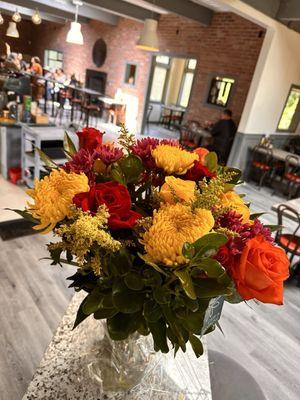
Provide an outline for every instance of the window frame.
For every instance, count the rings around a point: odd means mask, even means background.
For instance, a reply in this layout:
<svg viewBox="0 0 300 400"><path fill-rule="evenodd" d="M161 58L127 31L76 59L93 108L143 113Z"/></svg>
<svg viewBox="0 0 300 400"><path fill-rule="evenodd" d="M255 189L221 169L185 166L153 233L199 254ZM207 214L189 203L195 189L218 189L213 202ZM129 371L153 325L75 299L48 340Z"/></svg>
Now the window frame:
<svg viewBox="0 0 300 400"><path fill-rule="evenodd" d="M185 66L181 81L180 88L176 104L179 107L181 107L185 109L188 108L190 102L191 96L195 79L196 72L198 65L198 60L195 58L188 58L187 60L186 58ZM185 107L180 104L180 99L181 101L183 91L186 74L189 74L187 73L192 73L193 75L193 79L189 97L189 100L187 106ZM189 65L190 60L196 60L196 65L194 69L189 68L188 63Z"/></svg>
<svg viewBox="0 0 300 400"><path fill-rule="evenodd" d="M165 55L169 58L169 62L168 64L162 63L160 63L156 61L156 57L159 56L163 55L164 54L159 54L154 57L153 69L152 80L150 90L149 98L149 102L155 104L165 104L165 99L167 86L169 79L170 68L171 68L170 62L172 57L168 55ZM166 75L163 89L161 99L160 101L152 100L151 101L151 96L152 86L154 78L155 70L156 67L160 67L164 69L166 69Z"/></svg>
<svg viewBox="0 0 300 400"><path fill-rule="evenodd" d="M205 94L204 102L203 103L206 107L210 108L214 108L219 110L223 110L227 108L230 108L234 94L236 90L238 81L238 77L232 74L224 73L211 73L208 78L207 90ZM210 93L212 82L212 80L216 78L217 77L218 77L230 79L234 80L234 81L231 88L226 106L215 104L208 102L208 98Z"/></svg>
<svg viewBox="0 0 300 400"><path fill-rule="evenodd" d="M125 67L123 83L125 85L132 88L136 87L138 78L139 64L136 62L132 62L130 61L125 63ZM130 65L134 65L136 67L134 83L132 84L131 84L127 82L126 83L127 67L128 66Z"/></svg>
<svg viewBox="0 0 300 400"><path fill-rule="evenodd" d="M288 102L290 96L293 89L298 89L300 92L300 85L296 84L291 84L290 88L280 115L280 117L277 124L277 132L294 133L296 133L298 127L300 123L300 99L299 101L296 109L288 129L280 129L279 126L280 123L284 112Z"/></svg>
<svg viewBox="0 0 300 400"><path fill-rule="evenodd" d="M62 68L63 70L64 62L64 53L63 51L51 48L46 48L48 49L44 49L44 66L51 68L54 68L49 65L49 62L46 63L46 52L54 51L55 52L62 55L61 67L55 67L58 68ZM60 62L61 61L57 59L55 60L53 58L49 58L49 56L48 55L47 61L51 60Z"/></svg>

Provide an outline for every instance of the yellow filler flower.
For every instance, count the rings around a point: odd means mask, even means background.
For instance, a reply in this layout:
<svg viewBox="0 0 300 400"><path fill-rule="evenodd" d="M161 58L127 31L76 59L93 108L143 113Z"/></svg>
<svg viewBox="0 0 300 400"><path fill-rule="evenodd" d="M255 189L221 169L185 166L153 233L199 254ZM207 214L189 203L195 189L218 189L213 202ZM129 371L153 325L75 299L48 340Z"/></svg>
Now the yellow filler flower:
<svg viewBox="0 0 300 400"><path fill-rule="evenodd" d="M61 221L66 217L70 217L72 213L71 204L72 206L72 200L75 194L89 191L88 179L85 174L66 173L63 169L58 170L53 170L50 175L41 180L36 180L34 189L28 189L27 194L34 199L34 204L28 203L29 208L28 210L34 218L40 220L40 224L36 225L33 229L45 231L42 233L48 233L55 227L57 223Z"/></svg>
<svg viewBox="0 0 300 400"><path fill-rule="evenodd" d="M168 176L165 178L165 182L161 188L160 192L160 196L164 202L168 203L173 204L179 201L184 202L191 202L195 200L196 183L192 181L187 180L183 180L179 178L175 178L174 176Z"/></svg>
<svg viewBox="0 0 300 400"><path fill-rule="evenodd" d="M185 242L193 243L198 239L211 231L214 225L214 220L211 211L203 209L196 209L193 211L189 206L178 203L174 205L165 205L159 210L154 213L153 223L149 230L144 234L142 242L143 243L147 254L146 257L151 261L157 263L162 263L169 266L186 263L186 259L182 254L182 248Z"/></svg>
<svg viewBox="0 0 300 400"><path fill-rule="evenodd" d="M159 145L151 152L157 166L163 169L166 173L170 175L174 174L181 175L185 174L189 169L193 167L195 161L199 159L199 157L196 153L192 153L182 149L178 147L167 145Z"/></svg>

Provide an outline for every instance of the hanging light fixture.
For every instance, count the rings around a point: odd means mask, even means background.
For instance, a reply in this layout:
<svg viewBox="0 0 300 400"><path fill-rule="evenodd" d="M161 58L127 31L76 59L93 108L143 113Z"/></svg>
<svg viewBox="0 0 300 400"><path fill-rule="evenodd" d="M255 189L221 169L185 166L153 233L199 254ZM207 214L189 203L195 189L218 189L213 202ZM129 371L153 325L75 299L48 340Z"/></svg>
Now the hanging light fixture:
<svg viewBox="0 0 300 400"><path fill-rule="evenodd" d="M140 37L137 43L137 48L148 51L156 52L159 51L158 39L157 30L158 23L157 20L151 19L146 19L144 23L144 27Z"/></svg>
<svg viewBox="0 0 300 400"><path fill-rule="evenodd" d="M0 11L0 24L1 26L4 22L4 20Z"/></svg>
<svg viewBox="0 0 300 400"><path fill-rule="evenodd" d="M18 9L16 9L16 10L12 17L12 21L16 23L19 23L20 22L22 18L19 12L18 13Z"/></svg>
<svg viewBox="0 0 300 400"><path fill-rule="evenodd" d="M32 18L31 18L33 23L37 25L41 24L42 20L41 16L38 9L37 8L32 16Z"/></svg>
<svg viewBox="0 0 300 400"><path fill-rule="evenodd" d="M84 43L83 36L81 30L81 25L78 21L78 8L83 4L81 1L77 0L73 0L73 3L76 7L75 17L75 21L71 22L71 26L66 38L66 42L81 45L85 44Z"/></svg>
<svg viewBox="0 0 300 400"><path fill-rule="evenodd" d="M17 38L19 38L19 32L18 32L16 23L12 21L11 22L10 20L9 25L6 32L6 36Z"/></svg>

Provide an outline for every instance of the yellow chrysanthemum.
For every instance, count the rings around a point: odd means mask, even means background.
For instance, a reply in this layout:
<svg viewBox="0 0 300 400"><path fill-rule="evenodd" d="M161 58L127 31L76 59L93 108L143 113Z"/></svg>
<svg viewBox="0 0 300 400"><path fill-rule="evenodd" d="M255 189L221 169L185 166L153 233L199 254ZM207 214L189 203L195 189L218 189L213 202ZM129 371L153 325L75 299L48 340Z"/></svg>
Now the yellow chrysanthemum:
<svg viewBox="0 0 300 400"><path fill-rule="evenodd" d="M26 193L34 199L34 203L28 203L29 208L28 210L34 218L40 220L40 224L35 226L34 229L39 230L44 230L43 234L49 232L55 227L58 222L62 221L65 217L69 217L72 213L71 207L73 198L75 194L88 191L89 189L88 180L87 176L83 174L67 173L61 169L59 170L53 170L50 175L41 180L36 180L34 189L28 189Z"/></svg>
<svg viewBox="0 0 300 400"><path fill-rule="evenodd" d="M196 183L192 181L184 180L171 176L165 177L165 184L161 188L160 192L160 196L165 203L173 204L179 201L190 202L194 201L195 197Z"/></svg>
<svg viewBox="0 0 300 400"><path fill-rule="evenodd" d="M249 222L250 216L250 211L248 206L247 206L239 195L233 191L229 191L225 193L224 193L221 198L221 204L222 206L229 207L235 211L239 214L241 214L243 218L243 222L245 223Z"/></svg>
<svg viewBox="0 0 300 400"><path fill-rule="evenodd" d="M153 223L149 230L144 234L142 244L143 242L148 260L158 263L162 263L168 266L185 263L186 261L182 254L183 243L188 242L192 243L209 232L214 227L214 219L210 210L198 209L192 211L189 206L178 203L174 205L165 205L158 211L154 213Z"/></svg>
<svg viewBox="0 0 300 400"><path fill-rule="evenodd" d="M151 152L157 166L163 169L166 173L170 175L174 174L181 175L185 174L189 169L193 167L194 161L199 159L199 157L196 153L192 153L174 146L166 145L159 145Z"/></svg>

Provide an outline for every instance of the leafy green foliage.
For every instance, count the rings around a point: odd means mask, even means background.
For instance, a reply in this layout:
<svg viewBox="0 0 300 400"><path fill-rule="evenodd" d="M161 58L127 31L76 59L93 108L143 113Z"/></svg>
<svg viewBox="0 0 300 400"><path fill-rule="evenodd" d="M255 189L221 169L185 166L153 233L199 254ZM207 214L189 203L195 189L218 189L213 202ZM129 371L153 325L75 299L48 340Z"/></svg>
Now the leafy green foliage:
<svg viewBox="0 0 300 400"><path fill-rule="evenodd" d="M214 152L209 152L205 157L205 166L212 172L216 172L218 167L218 158L216 153Z"/></svg>
<svg viewBox="0 0 300 400"><path fill-rule="evenodd" d="M119 162L113 165L111 169L111 177L116 181L124 185L126 185L138 182L141 174L143 170L142 160L137 156L132 154L122 158Z"/></svg>
<svg viewBox="0 0 300 400"><path fill-rule="evenodd" d="M221 313L215 315L210 312L208 319L207 308L212 300L223 296L232 299L236 295L234 285L222 266L212 256L227 240L225 235L217 233L211 233L192 243L185 243L183 253L188 262L183 266L165 267L146 261L138 252L134 255L124 249L112 255L108 255L102 267L104 275L97 278L91 272L87 274L82 271L78 272L70 278L73 282L70 286L85 290L88 294L78 312L76 325L89 315L93 314L95 319L106 319L109 333L113 340L123 340L135 332L145 335L152 334L155 350L165 353L170 350L166 339L170 341L175 352L181 349L186 352L186 344L189 340L197 357L204 353L200 337L213 329Z"/></svg>
<svg viewBox="0 0 300 400"><path fill-rule="evenodd" d="M72 156L77 153L76 147L75 146L73 142L69 136L67 132L65 132L64 136L63 147L65 152L70 156Z"/></svg>

